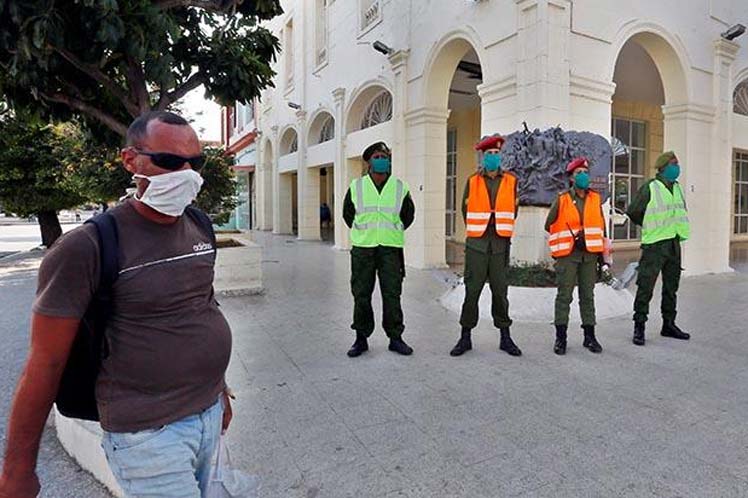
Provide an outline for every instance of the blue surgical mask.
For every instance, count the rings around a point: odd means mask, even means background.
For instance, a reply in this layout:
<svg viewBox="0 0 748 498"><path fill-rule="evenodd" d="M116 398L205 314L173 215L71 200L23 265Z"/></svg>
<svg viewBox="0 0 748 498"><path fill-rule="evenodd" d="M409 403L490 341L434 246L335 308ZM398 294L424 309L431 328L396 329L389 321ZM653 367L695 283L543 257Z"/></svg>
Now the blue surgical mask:
<svg viewBox="0 0 748 498"><path fill-rule="evenodd" d="M675 163L670 163L662 170L662 175L667 181L672 182L676 181L680 175L680 168L679 164Z"/></svg>
<svg viewBox="0 0 748 498"><path fill-rule="evenodd" d="M590 178L589 173L585 172L580 172L574 176L574 181L575 187L583 190L589 188L590 182Z"/></svg>
<svg viewBox="0 0 748 498"><path fill-rule="evenodd" d="M496 171L500 168L502 161L501 155L497 154L485 154L483 158L483 166L485 170L491 172Z"/></svg>
<svg viewBox="0 0 748 498"><path fill-rule="evenodd" d="M385 174L390 172L391 162L389 158L383 157L375 158L370 160L372 171L375 173Z"/></svg>

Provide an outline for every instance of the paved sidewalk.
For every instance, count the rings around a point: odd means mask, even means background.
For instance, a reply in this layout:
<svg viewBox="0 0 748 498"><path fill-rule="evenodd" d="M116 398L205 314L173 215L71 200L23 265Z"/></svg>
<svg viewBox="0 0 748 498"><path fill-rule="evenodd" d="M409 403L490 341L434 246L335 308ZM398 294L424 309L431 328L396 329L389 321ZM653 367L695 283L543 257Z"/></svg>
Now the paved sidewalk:
<svg viewBox="0 0 748 498"><path fill-rule="evenodd" d="M41 258L42 252L26 252L0 261L0 341L3 345L0 349L0 414L0 451L4 450L6 442L5 434L13 393L27 356L29 342L30 308L36 285L36 274ZM57 440L53 424L53 417L50 417L43 435L37 467L37 472L42 483L41 498L101 498L111 496L92 476L85 472L70 458Z"/></svg>
<svg viewBox="0 0 748 498"><path fill-rule="evenodd" d="M650 323L647 347L639 348L630 343L631 323L628 318L609 320L598 324L604 353L594 356L581 347L581 331L571 330L567 357L552 354L552 326L516 324L512 330L525 356L515 359L497 351L497 332L484 320L476 330L473 351L458 359L447 356L458 335L458 317L440 307L436 300L445 290L441 273L409 269L404 288L405 338L415 349L413 357L400 357L386 350L386 339L380 328L374 334L369 354L353 360L344 355L352 341L348 254L332 250L332 246L259 233L256 238L264 245L265 295L221 300L232 327L235 344L228 380L238 395L229 441L235 466L261 476L263 497L632 497L748 497L748 335L744 326L748 319L748 275L738 274L685 279L682 285L679 323L694 335L689 343L660 338L658 312ZM378 292L374 309L382 310Z"/></svg>

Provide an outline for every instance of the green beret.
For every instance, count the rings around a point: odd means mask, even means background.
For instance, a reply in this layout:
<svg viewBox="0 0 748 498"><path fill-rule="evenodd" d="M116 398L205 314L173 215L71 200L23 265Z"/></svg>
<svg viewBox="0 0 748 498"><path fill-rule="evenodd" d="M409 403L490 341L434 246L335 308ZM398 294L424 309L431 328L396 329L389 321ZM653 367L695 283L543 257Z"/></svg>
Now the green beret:
<svg viewBox="0 0 748 498"><path fill-rule="evenodd" d="M391 156L391 152L387 145L383 142L376 142L366 148L362 154L363 160L368 162L372 155L376 152L380 152L384 153L389 156Z"/></svg>
<svg viewBox="0 0 748 498"><path fill-rule="evenodd" d="M672 159L676 157L674 151L667 151L660 155L655 162L655 166L657 170L663 169Z"/></svg>

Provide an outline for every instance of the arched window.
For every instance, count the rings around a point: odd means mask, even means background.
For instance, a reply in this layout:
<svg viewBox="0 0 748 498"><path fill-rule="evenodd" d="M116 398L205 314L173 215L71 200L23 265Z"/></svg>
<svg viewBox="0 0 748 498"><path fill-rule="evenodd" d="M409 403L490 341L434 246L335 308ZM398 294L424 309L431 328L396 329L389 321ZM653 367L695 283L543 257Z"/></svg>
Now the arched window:
<svg viewBox="0 0 748 498"><path fill-rule="evenodd" d="M734 92L734 106L733 111L738 114L748 116L748 80L744 80L737 86Z"/></svg>
<svg viewBox="0 0 748 498"><path fill-rule="evenodd" d="M330 116L328 116L323 124L320 132L319 143L323 143L334 139L334 119Z"/></svg>
<svg viewBox="0 0 748 498"><path fill-rule="evenodd" d="M391 93L384 91L377 96L367 108L364 114L361 125L361 129L365 129L374 126L392 119L393 111L393 105Z"/></svg>

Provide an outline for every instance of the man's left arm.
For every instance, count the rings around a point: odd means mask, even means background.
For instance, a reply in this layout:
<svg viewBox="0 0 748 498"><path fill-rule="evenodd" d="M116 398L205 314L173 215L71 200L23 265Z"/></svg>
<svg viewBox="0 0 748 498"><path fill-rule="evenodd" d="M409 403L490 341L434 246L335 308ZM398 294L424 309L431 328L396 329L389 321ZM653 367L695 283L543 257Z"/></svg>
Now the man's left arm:
<svg viewBox="0 0 748 498"><path fill-rule="evenodd" d="M415 208L414 203L409 192L403 200L403 204L401 208L400 214L400 218L402 222L405 229L408 229L412 224L414 220L415 216Z"/></svg>

